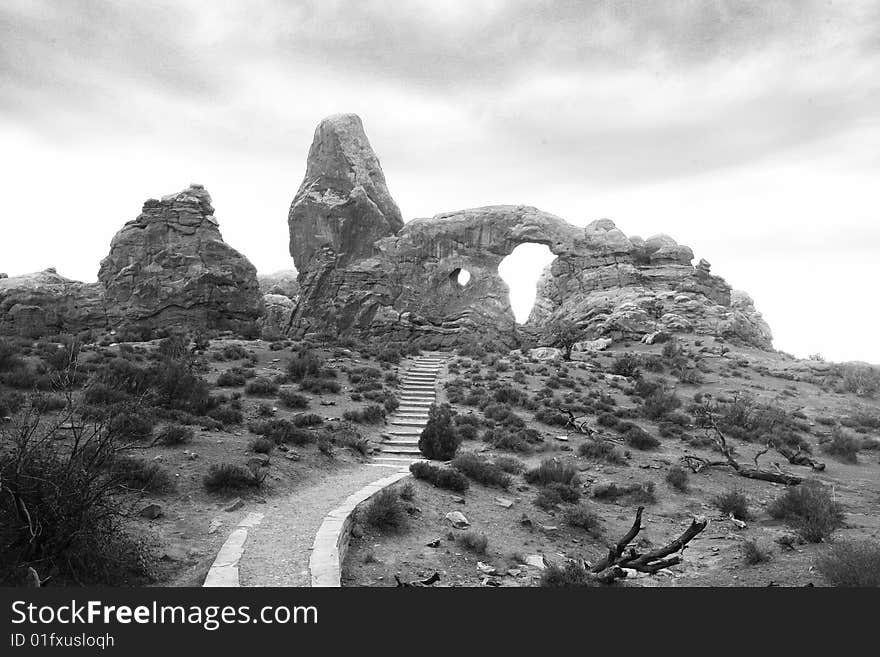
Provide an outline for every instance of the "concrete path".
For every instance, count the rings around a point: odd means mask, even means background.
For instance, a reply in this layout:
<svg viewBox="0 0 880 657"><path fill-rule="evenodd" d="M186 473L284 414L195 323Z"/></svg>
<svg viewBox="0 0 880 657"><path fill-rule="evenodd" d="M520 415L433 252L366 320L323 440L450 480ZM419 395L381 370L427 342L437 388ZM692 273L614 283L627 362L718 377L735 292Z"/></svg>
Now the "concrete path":
<svg viewBox="0 0 880 657"><path fill-rule="evenodd" d="M262 522L251 526L234 544L239 586L311 586L309 563L315 538L326 517L342 506L352 495L378 481L400 472L406 472L411 463L422 458L418 448L419 435L427 422L429 408L436 398L434 385L439 371L446 359L444 354L428 353L417 358L414 363L403 375L398 391L400 406L389 420L389 428L379 454L369 463L361 464L324 474L304 488L293 492L285 498L275 500L260 509L263 515ZM222 585L233 586L230 569L230 576L223 580Z"/></svg>

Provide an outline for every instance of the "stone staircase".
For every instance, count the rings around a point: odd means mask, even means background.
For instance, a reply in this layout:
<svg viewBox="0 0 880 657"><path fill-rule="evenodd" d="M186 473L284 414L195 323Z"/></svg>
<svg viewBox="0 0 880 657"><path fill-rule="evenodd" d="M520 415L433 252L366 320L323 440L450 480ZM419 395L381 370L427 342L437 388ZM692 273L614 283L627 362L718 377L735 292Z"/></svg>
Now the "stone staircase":
<svg viewBox="0 0 880 657"><path fill-rule="evenodd" d="M412 462L423 459L418 446L419 437L428 420L428 412L431 405L436 399L436 386L438 372L447 359L447 355L437 352L427 352L418 357L410 368L402 374L397 394L400 405L389 420L379 452L373 460L373 464L379 465L407 467Z"/></svg>

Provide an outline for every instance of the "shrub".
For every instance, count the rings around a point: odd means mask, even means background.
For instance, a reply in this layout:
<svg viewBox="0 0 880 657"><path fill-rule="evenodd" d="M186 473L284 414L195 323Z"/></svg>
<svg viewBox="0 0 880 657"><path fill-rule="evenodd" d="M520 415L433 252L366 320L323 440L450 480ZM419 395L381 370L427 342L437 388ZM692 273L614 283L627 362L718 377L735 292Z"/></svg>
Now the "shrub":
<svg viewBox="0 0 880 657"><path fill-rule="evenodd" d="M488 540L485 534L478 533L474 531L467 531L458 535L457 542L466 549L477 554L485 554L488 546Z"/></svg>
<svg viewBox="0 0 880 657"><path fill-rule="evenodd" d="M547 488L543 488L538 493L534 500L534 504L545 511L549 511L553 509L563 502L561 495L558 490Z"/></svg>
<svg viewBox="0 0 880 657"><path fill-rule="evenodd" d="M599 461L604 461L610 464L621 465L625 465L627 461L621 449L616 446L611 442L599 440L589 440L578 447L578 454L583 457Z"/></svg>
<svg viewBox="0 0 880 657"><path fill-rule="evenodd" d="M246 385L247 379L244 370L237 368L230 369L220 373L217 379L216 385L222 387L236 387Z"/></svg>
<svg viewBox="0 0 880 657"><path fill-rule="evenodd" d="M116 456L110 464L109 471L114 480L128 488L144 491L156 494L170 492L175 489L174 481L169 472L157 463L126 456Z"/></svg>
<svg viewBox="0 0 880 657"><path fill-rule="evenodd" d="M461 438L452 420L454 413L448 404L437 405L432 403L427 424L421 433L418 445L422 454L430 459L444 461L451 460L455 455L461 443Z"/></svg>
<svg viewBox="0 0 880 657"><path fill-rule="evenodd" d="M323 418L315 413L305 413L293 417L291 421L295 427L307 427L319 425L323 423Z"/></svg>
<svg viewBox="0 0 880 657"><path fill-rule="evenodd" d="M156 438L156 442L167 445L179 445L191 441L194 437L194 432L192 428L176 424L169 424L161 429Z"/></svg>
<svg viewBox="0 0 880 657"><path fill-rule="evenodd" d="M245 385L245 393L249 395L260 396L268 396L277 393L279 386L275 381L265 377L257 377Z"/></svg>
<svg viewBox="0 0 880 657"><path fill-rule="evenodd" d="M497 486L504 489L508 488L512 480L510 476L495 464L476 454L468 452L455 457L452 464L454 468L472 480L487 486Z"/></svg>
<svg viewBox="0 0 880 657"><path fill-rule="evenodd" d="M304 445L314 443L316 440L314 433L305 429L298 427L293 423L287 420L279 419L250 422L247 428L252 432L266 437L278 444L285 443L291 443L295 445Z"/></svg>
<svg viewBox="0 0 880 657"><path fill-rule="evenodd" d="M150 415L143 411L133 410L123 410L113 415L110 421L109 427L111 431L125 441L142 441L150 438L155 424L155 419Z"/></svg>
<svg viewBox="0 0 880 657"><path fill-rule="evenodd" d="M384 488L374 495L363 510L363 519L366 524L382 531L399 531L407 526L407 514L405 506L401 499L398 491L392 488Z"/></svg>
<svg viewBox="0 0 880 657"><path fill-rule="evenodd" d="M520 428L525 426L525 421L506 405L498 403L487 404L482 410L485 416L508 427Z"/></svg>
<svg viewBox="0 0 880 657"><path fill-rule="evenodd" d="M522 453L530 453L533 449L521 432L512 432L505 428L488 429L484 434L483 441L498 449Z"/></svg>
<svg viewBox="0 0 880 657"><path fill-rule="evenodd" d="M225 404L209 411L208 412L208 416L224 425L235 425L240 424L243 420L243 415L241 410L229 404Z"/></svg>
<svg viewBox="0 0 880 657"><path fill-rule="evenodd" d="M608 412L600 414L597 418L597 423L601 426L608 428L614 428L618 425L619 421L618 417L612 413Z"/></svg>
<svg viewBox="0 0 880 657"><path fill-rule="evenodd" d="M0 338L0 372L6 372L20 367L23 363L21 356L21 350L16 344L9 340Z"/></svg>
<svg viewBox="0 0 880 657"><path fill-rule="evenodd" d="M687 470L677 464L668 470L665 477L666 482L673 488L681 492L688 492L689 488L689 476Z"/></svg>
<svg viewBox="0 0 880 657"><path fill-rule="evenodd" d="M410 465L410 471L416 478L424 480L439 488L450 490L457 492L465 492L469 487L469 480L462 474L454 469L442 467L423 461L418 461Z"/></svg>
<svg viewBox="0 0 880 657"><path fill-rule="evenodd" d="M657 420L662 418L676 409L680 407L682 402L678 396L660 387L652 392L643 400L642 413L647 419Z"/></svg>
<svg viewBox="0 0 880 657"><path fill-rule="evenodd" d="M541 578L540 586L545 587L575 587L598 586L596 580L589 575L584 567L573 561L567 561L564 565L550 564L544 571Z"/></svg>
<svg viewBox="0 0 880 657"><path fill-rule="evenodd" d="M381 422L385 419L385 408L376 404L369 404L360 409L346 411L343 415L344 419L358 423L375 424Z"/></svg>
<svg viewBox="0 0 880 657"><path fill-rule="evenodd" d="M287 372L291 381L298 382L302 381L307 378L319 378L323 367L323 361L319 356L308 350L303 350L289 361L287 367Z"/></svg>
<svg viewBox="0 0 880 657"><path fill-rule="evenodd" d="M535 412L535 419L540 422L549 426L559 426L559 427L567 425L569 420L568 416L558 411L547 409L543 409Z"/></svg>
<svg viewBox="0 0 880 657"><path fill-rule="evenodd" d="M822 444L823 451L828 454L843 462L850 463L858 463L858 454L862 445L861 441L857 438L846 432L839 427L832 428L830 439Z"/></svg>
<svg viewBox="0 0 880 657"><path fill-rule="evenodd" d="M880 587L880 543L866 540L835 542L831 548L817 559L816 567L831 585L842 587Z"/></svg>
<svg viewBox="0 0 880 657"><path fill-rule="evenodd" d="M593 495L595 499L614 501L625 497L629 502L639 504L648 504L656 502L655 485L652 481L641 483L636 483L625 485L620 485L614 482L597 486L593 490Z"/></svg>
<svg viewBox="0 0 880 657"><path fill-rule="evenodd" d="M638 378L640 374L639 366L640 362L638 356L629 353L617 356L612 363L611 372L616 375L634 378Z"/></svg>
<svg viewBox="0 0 880 657"><path fill-rule="evenodd" d="M748 500L744 493L738 489L730 489L712 498L712 502L724 515L728 515L732 514L736 519L745 520L752 518L749 508Z"/></svg>
<svg viewBox="0 0 880 657"><path fill-rule="evenodd" d="M205 488L211 492L225 492L257 487L262 483L262 479L246 468L236 464L228 463L211 465L203 480Z"/></svg>
<svg viewBox="0 0 880 657"><path fill-rule="evenodd" d="M503 471L510 474L517 474L524 471L526 467L525 463L514 457L501 455L503 456L498 456L493 459L494 464Z"/></svg>
<svg viewBox="0 0 880 657"><path fill-rule="evenodd" d="M579 484L580 482L575 465L555 459L546 459L537 467L525 472L525 478L527 482L539 485L546 486L553 482L568 484L575 486Z"/></svg>
<svg viewBox="0 0 880 657"><path fill-rule="evenodd" d="M336 394L340 392L341 388L340 384L336 380L325 378L307 377L300 380L300 389L304 391L319 394L327 393Z"/></svg>
<svg viewBox="0 0 880 657"><path fill-rule="evenodd" d="M565 524L581 529L594 536L601 534L601 525L599 517L587 504L582 503L566 510L564 516Z"/></svg>
<svg viewBox="0 0 880 657"><path fill-rule="evenodd" d="M251 450L257 453L267 454L271 451L275 444L273 441L265 437L258 437L251 441L250 446Z"/></svg>
<svg viewBox="0 0 880 657"><path fill-rule="evenodd" d="M126 525L121 522L125 500L113 493L117 485L127 485L122 457L115 459L119 476L108 467L116 446L104 432L85 437L78 445L60 445L41 426L29 425L3 435L3 442L12 448L0 450L0 480L4 489L0 499L0 586L23 586L30 566L42 577L52 576L52 585L130 585L144 583L149 576L146 544L130 535ZM136 478L134 467L128 469L135 487L165 491L173 481L158 465L138 461Z"/></svg>
<svg viewBox="0 0 880 657"><path fill-rule="evenodd" d="M278 392L278 397L285 408L301 409L309 407L309 398L296 392L287 388L284 388Z"/></svg>
<svg viewBox="0 0 880 657"><path fill-rule="evenodd" d="M655 438L636 425L626 431L623 435L624 439L627 444L635 449L646 451L656 449L660 446L660 442Z"/></svg>
<svg viewBox="0 0 880 657"><path fill-rule="evenodd" d="M747 565L754 565L769 561L771 557L770 553L762 549L755 540L745 540L742 545L741 548L744 561Z"/></svg>
<svg viewBox="0 0 880 657"><path fill-rule="evenodd" d="M830 490L818 481L807 481L799 485L788 489L768 506L768 512L773 518L783 520L799 533L807 541L817 543L829 538L835 530L843 525L844 515L842 506L833 500Z"/></svg>

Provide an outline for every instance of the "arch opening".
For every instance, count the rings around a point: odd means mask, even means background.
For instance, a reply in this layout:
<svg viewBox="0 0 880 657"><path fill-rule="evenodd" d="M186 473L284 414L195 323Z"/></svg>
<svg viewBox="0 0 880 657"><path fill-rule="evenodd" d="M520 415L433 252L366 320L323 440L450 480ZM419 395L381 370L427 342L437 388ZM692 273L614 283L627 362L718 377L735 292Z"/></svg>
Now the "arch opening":
<svg viewBox="0 0 880 657"><path fill-rule="evenodd" d="M470 272L465 269L457 268L451 272L449 278L460 287L465 287L469 282L471 278Z"/></svg>
<svg viewBox="0 0 880 657"><path fill-rule="evenodd" d="M538 281L542 273L556 258L547 245L534 243L523 243L514 248L512 252L501 261L498 268L498 273L508 286L510 290L510 302L517 324L525 324L533 308L536 298Z"/></svg>

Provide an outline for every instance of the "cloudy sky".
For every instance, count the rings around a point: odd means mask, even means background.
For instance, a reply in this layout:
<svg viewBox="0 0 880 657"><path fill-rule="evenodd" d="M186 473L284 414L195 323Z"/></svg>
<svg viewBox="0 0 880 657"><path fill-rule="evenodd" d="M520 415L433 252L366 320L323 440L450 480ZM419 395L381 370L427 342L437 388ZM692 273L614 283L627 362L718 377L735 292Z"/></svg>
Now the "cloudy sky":
<svg viewBox="0 0 880 657"><path fill-rule="evenodd" d="M289 268L286 221L287 208L302 178L314 127L326 114L359 113L406 219L493 203L531 204L580 225L607 216L629 235L669 234L712 263L713 271L752 295L774 331L776 347L802 356L819 351L828 358L880 361L878 284L880 280L880 227L877 199L880 165L880 2L819 0L519 1L490 0L306 1L287 0L134 2L3 0L0 7L0 270L13 275L55 266L65 276L91 281L115 231L138 214L143 201L200 182L211 192L225 239L265 272ZM534 253L514 267L515 301L526 302L534 284L524 273Z"/></svg>

